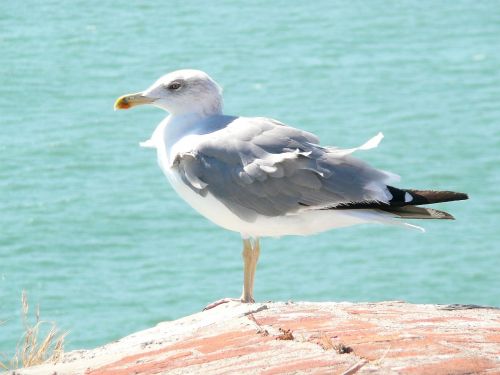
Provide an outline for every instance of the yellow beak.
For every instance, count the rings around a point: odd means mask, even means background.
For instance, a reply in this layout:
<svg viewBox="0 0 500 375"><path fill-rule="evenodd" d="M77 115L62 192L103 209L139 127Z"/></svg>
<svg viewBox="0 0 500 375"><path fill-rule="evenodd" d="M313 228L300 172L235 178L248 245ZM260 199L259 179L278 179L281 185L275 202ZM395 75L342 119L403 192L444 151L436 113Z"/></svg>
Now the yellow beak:
<svg viewBox="0 0 500 375"><path fill-rule="evenodd" d="M128 109L137 105L150 104L154 102L154 100L150 98L145 96L141 93L136 93L134 94L130 94L119 97L116 101L114 105L114 110L121 109Z"/></svg>

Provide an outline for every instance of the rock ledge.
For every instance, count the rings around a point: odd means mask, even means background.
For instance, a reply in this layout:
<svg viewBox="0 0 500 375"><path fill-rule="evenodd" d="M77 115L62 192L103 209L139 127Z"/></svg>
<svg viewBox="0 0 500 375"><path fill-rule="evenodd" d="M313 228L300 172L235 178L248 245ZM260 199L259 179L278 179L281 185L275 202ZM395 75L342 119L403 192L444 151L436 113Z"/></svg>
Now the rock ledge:
<svg viewBox="0 0 500 375"><path fill-rule="evenodd" d="M67 353L61 363L17 370L15 374L85 374L89 375L162 374L260 374L264 375L298 373L331 374L363 374L372 373L397 374L500 374L500 309L468 305L416 305L399 302L359 303L290 303L243 304L231 303L174 321L161 323L155 327L128 336L120 340L92 350L81 350Z"/></svg>

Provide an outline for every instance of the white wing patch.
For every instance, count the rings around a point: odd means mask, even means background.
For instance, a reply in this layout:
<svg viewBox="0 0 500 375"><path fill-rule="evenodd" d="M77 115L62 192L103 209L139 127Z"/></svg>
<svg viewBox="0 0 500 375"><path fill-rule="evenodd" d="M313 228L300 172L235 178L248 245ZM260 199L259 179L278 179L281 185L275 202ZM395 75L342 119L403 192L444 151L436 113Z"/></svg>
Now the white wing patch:
<svg viewBox="0 0 500 375"><path fill-rule="evenodd" d="M248 177L244 179L246 183L252 183L255 179L262 181L267 177L266 175L276 178L280 178L284 177L285 173L283 166L279 164L287 160L296 159L299 155L306 156L310 155L312 151L302 152L297 148L294 152L285 152L278 154L268 154L265 159L261 158L254 159L251 163L246 164L243 169L247 176ZM239 177L243 177L241 173ZM318 174L322 175L319 171Z"/></svg>
<svg viewBox="0 0 500 375"><path fill-rule="evenodd" d="M153 139L149 139L145 141L139 143L139 146L145 148L157 148L156 144Z"/></svg>
<svg viewBox="0 0 500 375"><path fill-rule="evenodd" d="M329 148L327 153L331 153L336 155L337 156L343 156L351 154L359 150L367 150L372 149L378 147L378 146L384 137L383 133L379 131L379 133L360 146L354 148L348 149Z"/></svg>

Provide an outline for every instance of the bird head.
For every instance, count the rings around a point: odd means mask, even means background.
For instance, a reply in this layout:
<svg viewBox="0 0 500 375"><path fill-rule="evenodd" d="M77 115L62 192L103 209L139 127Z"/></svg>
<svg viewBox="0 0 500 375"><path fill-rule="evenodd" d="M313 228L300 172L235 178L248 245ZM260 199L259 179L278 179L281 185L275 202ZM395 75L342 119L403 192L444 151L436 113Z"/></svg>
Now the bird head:
<svg viewBox="0 0 500 375"><path fill-rule="evenodd" d="M163 109L174 115L188 114L193 113L207 116L222 113L222 90L218 84L209 76L204 72L197 70L179 70L166 74L160 78L147 89L139 93L124 95L117 99L114 106L115 109L128 109L138 105L149 104Z"/></svg>

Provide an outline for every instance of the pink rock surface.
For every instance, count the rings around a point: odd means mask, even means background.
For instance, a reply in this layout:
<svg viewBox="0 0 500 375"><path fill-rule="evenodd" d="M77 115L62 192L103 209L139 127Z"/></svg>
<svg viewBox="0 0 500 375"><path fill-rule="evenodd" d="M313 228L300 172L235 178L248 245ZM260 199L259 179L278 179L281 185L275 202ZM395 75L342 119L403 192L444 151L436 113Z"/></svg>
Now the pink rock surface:
<svg viewBox="0 0 500 375"><path fill-rule="evenodd" d="M68 352L61 363L17 370L15 374L86 374L90 375L163 374L362 374L372 373L393 374L500 374L500 309L465 306L416 305L399 302L359 303L299 303L238 304L232 303L174 321L162 323L153 328L130 335L118 341L92 350Z"/></svg>

